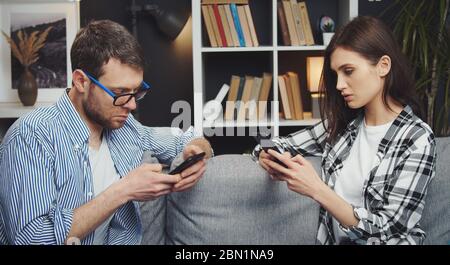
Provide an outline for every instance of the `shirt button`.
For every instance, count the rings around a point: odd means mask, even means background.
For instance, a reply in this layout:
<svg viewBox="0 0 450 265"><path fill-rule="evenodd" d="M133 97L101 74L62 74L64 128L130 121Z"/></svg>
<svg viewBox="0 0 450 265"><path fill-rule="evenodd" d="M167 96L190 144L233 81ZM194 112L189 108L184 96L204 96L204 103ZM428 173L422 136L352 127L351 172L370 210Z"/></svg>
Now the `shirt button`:
<svg viewBox="0 0 450 265"><path fill-rule="evenodd" d="M367 245L380 245L380 239L376 237L370 237L367 241Z"/></svg>
<svg viewBox="0 0 450 265"><path fill-rule="evenodd" d="M92 192L88 192L88 196L90 197L94 194Z"/></svg>
<svg viewBox="0 0 450 265"><path fill-rule="evenodd" d="M77 144L75 144L74 147L75 150L77 150L81 147Z"/></svg>

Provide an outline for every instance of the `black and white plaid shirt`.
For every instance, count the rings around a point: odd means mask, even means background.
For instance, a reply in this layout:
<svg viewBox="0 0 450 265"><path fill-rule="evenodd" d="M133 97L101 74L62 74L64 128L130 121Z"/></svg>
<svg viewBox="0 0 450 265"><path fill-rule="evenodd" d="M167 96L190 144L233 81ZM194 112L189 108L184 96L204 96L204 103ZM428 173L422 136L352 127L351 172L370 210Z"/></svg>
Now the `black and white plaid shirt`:
<svg viewBox="0 0 450 265"><path fill-rule="evenodd" d="M430 127L413 113L411 108L407 105L394 121L378 147L373 167L368 180L363 184L363 201L364 207L353 209L361 221L356 226L346 229L341 227L353 242L359 244L421 244L425 238L425 234L419 224L425 203L424 199L430 182L434 176L436 156L434 135ZM344 161L348 156L364 117L361 115L350 123L333 146L326 142L327 133L322 123L287 136L273 139L276 144L293 155L300 154L304 156L322 156L322 179L333 189L337 178L346 176L340 176ZM319 217L319 224L316 244L336 244L333 232L331 215L321 206ZM257 158L261 149L258 145L252 153Z"/></svg>

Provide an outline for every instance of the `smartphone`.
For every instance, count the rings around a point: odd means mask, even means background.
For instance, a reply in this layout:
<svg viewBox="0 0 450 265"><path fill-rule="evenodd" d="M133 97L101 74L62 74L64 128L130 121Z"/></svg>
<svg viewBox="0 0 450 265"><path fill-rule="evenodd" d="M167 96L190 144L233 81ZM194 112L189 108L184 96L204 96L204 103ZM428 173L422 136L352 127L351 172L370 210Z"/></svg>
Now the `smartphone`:
<svg viewBox="0 0 450 265"><path fill-rule="evenodd" d="M274 144L272 140L268 139L264 139L260 141L260 145L263 150L264 150L267 154L269 149L273 150L281 154L282 154L282 151ZM275 162L286 168L288 167L282 162L276 158L274 158L274 162Z"/></svg>
<svg viewBox="0 0 450 265"><path fill-rule="evenodd" d="M203 153L196 154L189 157L178 166L174 169L167 174L173 175L181 173L183 171L196 163L204 158L205 154L205 152L201 152Z"/></svg>

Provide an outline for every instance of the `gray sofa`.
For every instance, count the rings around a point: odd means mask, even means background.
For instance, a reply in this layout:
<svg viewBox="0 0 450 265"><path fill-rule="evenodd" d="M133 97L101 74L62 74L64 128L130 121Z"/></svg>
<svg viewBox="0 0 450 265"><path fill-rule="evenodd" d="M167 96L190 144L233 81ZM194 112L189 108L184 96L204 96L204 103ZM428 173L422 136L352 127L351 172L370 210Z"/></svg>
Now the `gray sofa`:
<svg viewBox="0 0 450 265"><path fill-rule="evenodd" d="M208 244L215 245L234 244L263 245L280 244L315 244L315 239L318 222L318 214L319 206L315 201L288 190L285 183L270 180L265 171L248 156L242 155L222 155L210 159L204 176L190 191L174 193L150 202L141 203L141 214L143 229L143 235L142 244L178 244L197 245ZM438 153L436 175L428 191L424 213L421 223L423 228L427 233L425 244L450 244L450 138L442 138L437 140ZM309 158L317 170L320 164L318 158Z"/></svg>

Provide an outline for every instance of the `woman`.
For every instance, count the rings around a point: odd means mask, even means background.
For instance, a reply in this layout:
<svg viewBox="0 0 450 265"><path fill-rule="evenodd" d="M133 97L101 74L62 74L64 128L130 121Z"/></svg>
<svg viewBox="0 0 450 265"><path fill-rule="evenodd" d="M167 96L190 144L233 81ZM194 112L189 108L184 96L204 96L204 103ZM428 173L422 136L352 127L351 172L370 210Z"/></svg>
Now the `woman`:
<svg viewBox="0 0 450 265"><path fill-rule="evenodd" d="M285 151L282 155L270 149L267 153L257 146L253 153L263 168L267 170L273 179L286 181L289 189L313 199L321 205L317 242L323 244L421 244L426 236L419 224L424 205L424 197L435 170L435 142L433 133L429 126L415 115L420 113L418 105L414 99L414 87L407 64L389 28L378 19L370 17L358 17L337 32L326 50L321 89L325 97L321 104L321 113L324 121L313 127L292 134L286 137L272 139L275 145ZM321 178L304 156L322 156L322 167ZM276 163L276 158L287 166Z"/></svg>

